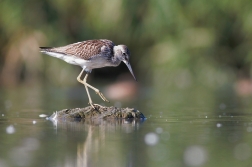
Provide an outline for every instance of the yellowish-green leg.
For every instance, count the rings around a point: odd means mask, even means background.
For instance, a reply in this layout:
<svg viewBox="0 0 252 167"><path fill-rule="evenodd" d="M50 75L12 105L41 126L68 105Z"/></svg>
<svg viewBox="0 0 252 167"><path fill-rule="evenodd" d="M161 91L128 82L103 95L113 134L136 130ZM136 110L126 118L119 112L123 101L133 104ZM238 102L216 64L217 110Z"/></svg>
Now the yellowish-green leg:
<svg viewBox="0 0 252 167"><path fill-rule="evenodd" d="M90 105L94 108L93 103L90 96L88 89L88 87L92 89L97 93L95 94L98 94L102 99L103 100L107 102L109 102L101 92L96 88L90 85L86 82L87 80L88 75L87 73L82 81L81 78L81 77L84 71L84 70L83 68L81 72L78 76L77 79L80 83L84 84L85 87L88 95Z"/></svg>

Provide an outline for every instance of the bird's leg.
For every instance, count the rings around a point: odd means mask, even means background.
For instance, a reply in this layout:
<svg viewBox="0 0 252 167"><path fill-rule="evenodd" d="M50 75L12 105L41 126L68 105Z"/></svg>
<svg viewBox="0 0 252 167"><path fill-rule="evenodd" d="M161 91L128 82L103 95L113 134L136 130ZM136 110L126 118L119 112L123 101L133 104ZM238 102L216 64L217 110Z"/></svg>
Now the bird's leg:
<svg viewBox="0 0 252 167"><path fill-rule="evenodd" d="M86 82L88 75L87 73L85 77L83 80L83 85L85 83L86 86L92 89L97 93L95 94L98 94L102 99L103 100L107 102L109 102L101 92L96 88L90 85Z"/></svg>
<svg viewBox="0 0 252 167"><path fill-rule="evenodd" d="M88 95L90 105L94 108L90 95L87 87L91 88L92 89L105 101L109 102L101 92L97 89L90 85L86 82L88 75L87 73L83 80L81 80L81 77L84 71L84 68L78 76L77 79L80 83L84 84L85 87Z"/></svg>
<svg viewBox="0 0 252 167"><path fill-rule="evenodd" d="M81 77L84 71L84 68L78 76L77 79L80 83L84 84L89 100L89 103L92 107L93 108L95 109L95 106L94 108L93 103L90 95L89 92L87 85L81 80ZM86 79L88 75L86 75L84 79L85 80Z"/></svg>
<svg viewBox="0 0 252 167"><path fill-rule="evenodd" d="M92 107L93 108L95 109L95 106L94 108L93 103L89 93L88 87L85 85L84 85L89 99L89 103Z"/></svg>
<svg viewBox="0 0 252 167"><path fill-rule="evenodd" d="M78 74L77 81L80 81L78 82L82 83L81 77L84 71L84 67L79 75Z"/></svg>

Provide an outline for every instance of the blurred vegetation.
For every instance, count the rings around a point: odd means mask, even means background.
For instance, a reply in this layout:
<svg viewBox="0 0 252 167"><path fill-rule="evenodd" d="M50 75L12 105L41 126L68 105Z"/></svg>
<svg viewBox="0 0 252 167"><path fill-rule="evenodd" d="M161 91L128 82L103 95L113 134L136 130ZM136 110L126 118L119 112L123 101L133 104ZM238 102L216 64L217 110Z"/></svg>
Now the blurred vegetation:
<svg viewBox="0 0 252 167"><path fill-rule="evenodd" d="M104 1L97 1L89 0L81 1L75 0L71 1L27 0L22 1L8 0L1 0L0 5L0 86L14 85L33 80L71 84L77 84L76 79L80 69L64 62L39 53L38 46L59 46L84 40L106 38L112 40L116 44L126 44L131 50L131 62L134 70L141 83L146 82L152 84L157 90L165 85L174 85L182 89L189 87L196 81L210 87L220 86L228 82L243 79L248 80L251 76L252 48L252 2L248 0L234 1L221 0L223 1L202 1L195 0L187 1L148 0L132 1L114 1L110 0ZM116 69L107 68L94 70L92 74L103 78L109 77L113 79L121 73L128 72L126 67L121 66Z"/></svg>

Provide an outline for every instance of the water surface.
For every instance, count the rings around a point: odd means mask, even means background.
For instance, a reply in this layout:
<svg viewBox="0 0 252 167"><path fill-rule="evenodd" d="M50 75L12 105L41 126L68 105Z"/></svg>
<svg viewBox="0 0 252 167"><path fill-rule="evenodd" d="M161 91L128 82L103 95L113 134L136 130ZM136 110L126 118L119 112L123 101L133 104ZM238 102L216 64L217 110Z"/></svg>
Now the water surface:
<svg viewBox="0 0 252 167"><path fill-rule="evenodd" d="M252 108L249 107L247 98L238 98L232 101L235 97L215 94L214 100L210 100L203 96L201 102L197 96L198 92L194 90L188 91L169 91L166 103L154 96L148 96L145 91L144 95L140 95L140 99L130 104L122 103L122 107L130 106L135 107L145 114L147 118L145 121L133 120L87 120L79 122L64 122L62 121L52 122L40 117L41 114L51 115L54 111L65 108L84 107L87 100L84 88L57 88L41 87L37 88L19 87L20 88L4 89L1 90L0 129L0 167L21 166L49 166L53 167L72 166L106 166L110 167L127 166L227 166L252 166Z"/></svg>

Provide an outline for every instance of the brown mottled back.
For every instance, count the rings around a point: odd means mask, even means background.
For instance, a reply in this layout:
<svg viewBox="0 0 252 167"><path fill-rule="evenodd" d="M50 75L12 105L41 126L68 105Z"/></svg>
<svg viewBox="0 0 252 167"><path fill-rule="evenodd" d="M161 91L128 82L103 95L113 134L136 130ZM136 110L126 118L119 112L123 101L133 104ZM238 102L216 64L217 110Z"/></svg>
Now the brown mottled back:
<svg viewBox="0 0 252 167"><path fill-rule="evenodd" d="M90 59L93 56L100 54L112 54L113 50L114 43L112 41L104 39L100 39L98 40L89 40L72 44L60 47L51 48L47 48L44 50L51 52L55 52L64 54L71 55L82 58L86 60ZM103 47L104 46L106 47Z"/></svg>

